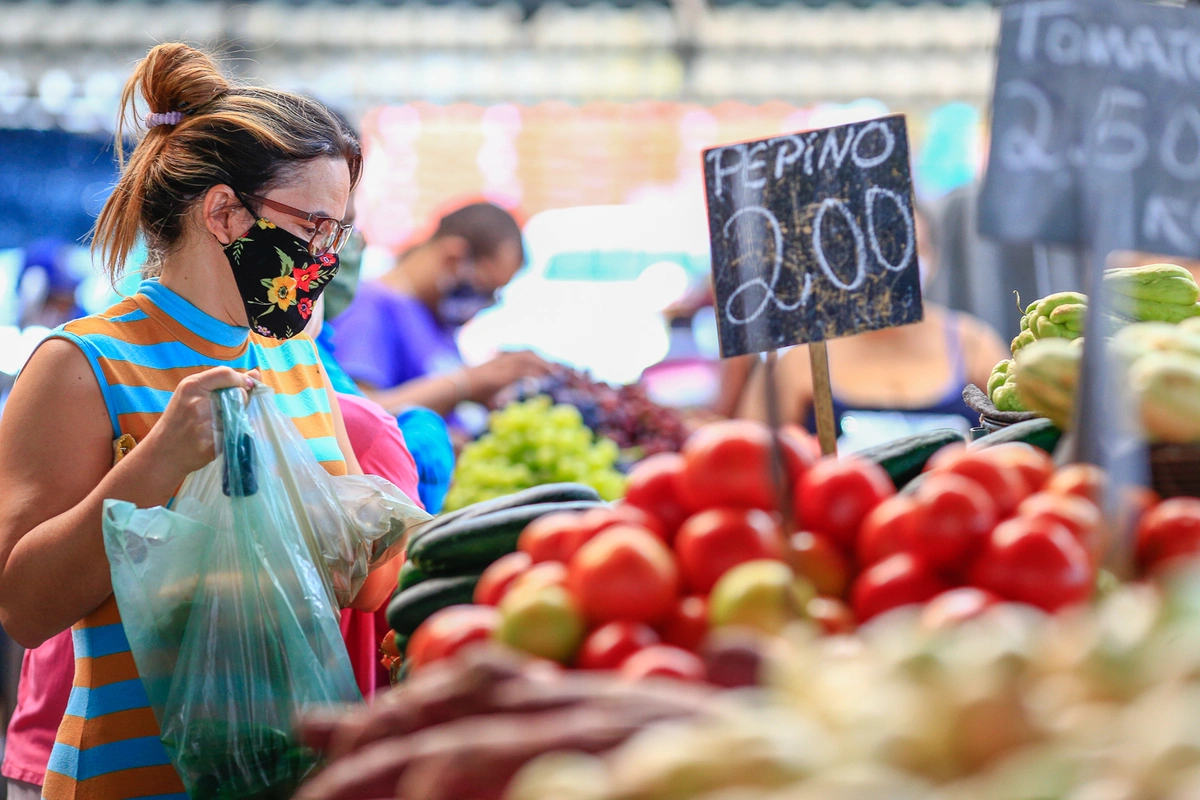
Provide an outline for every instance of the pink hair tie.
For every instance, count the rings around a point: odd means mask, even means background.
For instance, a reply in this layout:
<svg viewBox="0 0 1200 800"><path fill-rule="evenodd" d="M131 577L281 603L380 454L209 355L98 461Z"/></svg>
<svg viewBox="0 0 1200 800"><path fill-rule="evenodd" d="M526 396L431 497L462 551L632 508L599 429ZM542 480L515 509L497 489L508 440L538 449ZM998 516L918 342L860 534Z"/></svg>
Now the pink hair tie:
<svg viewBox="0 0 1200 800"><path fill-rule="evenodd" d="M145 119L146 125L148 129L162 125L176 125L182 120L184 116L183 112L176 111L170 112L157 112L148 114Z"/></svg>

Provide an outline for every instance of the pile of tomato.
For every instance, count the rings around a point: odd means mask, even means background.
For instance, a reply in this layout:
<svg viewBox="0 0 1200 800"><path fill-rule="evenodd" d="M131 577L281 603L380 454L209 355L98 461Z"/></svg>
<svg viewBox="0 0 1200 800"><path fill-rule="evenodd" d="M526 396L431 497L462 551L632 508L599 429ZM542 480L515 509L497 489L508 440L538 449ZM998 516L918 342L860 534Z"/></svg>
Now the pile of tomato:
<svg viewBox="0 0 1200 800"><path fill-rule="evenodd" d="M1019 602L1053 612L1091 597L1109 541L1097 503L1104 489L1104 474L1091 466L1075 465L1056 470L1045 452L1017 443L975 450L959 446L937 452L913 487L899 494L881 466L852 457L820 458L814 439L795 427L780 432L777 454L768 428L749 421L713 423L692 435L680 454L661 454L642 463L630 474L626 501L612 508L541 517L522 532L517 551L498 560L481 575L472 605L444 608L417 630L408 645L407 662L416 669L481 639L496 639L537 656L578 668L619 670L631 679L657 675L699 680L706 676L703 647L711 629L730 616L717 607L721 579L748 562L775 562L794 582L795 617L812 619L830 633L843 633L895 607L924 602L931 623L942 624L968 618L994 602ZM1161 502L1148 490L1134 496L1140 565L1151 572L1179 556L1200 554L1200 500L1179 498ZM748 593L765 596L771 587L748 584Z"/></svg>

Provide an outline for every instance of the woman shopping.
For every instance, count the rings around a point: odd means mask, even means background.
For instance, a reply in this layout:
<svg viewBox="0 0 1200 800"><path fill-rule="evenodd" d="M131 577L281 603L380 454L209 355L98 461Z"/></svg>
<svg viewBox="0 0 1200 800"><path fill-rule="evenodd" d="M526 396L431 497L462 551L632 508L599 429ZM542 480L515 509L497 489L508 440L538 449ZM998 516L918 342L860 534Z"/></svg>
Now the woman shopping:
<svg viewBox="0 0 1200 800"><path fill-rule="evenodd" d="M101 314L76 320L55 331L32 357L19 377L0 423L0 623L18 643L31 648L73 626L75 680L42 788L44 798L122 798L156 796L185 798L183 787L162 743L116 607L101 531L101 507L106 499L126 500L144 508L166 504L186 476L215 459L210 393L262 381L274 390L279 410L292 418L319 462L333 475L360 473L312 340L302 333L321 290L338 267L338 251L351 230L341 220L362 164L359 143L343 124L319 104L293 94L228 82L207 54L180 44L157 45L136 67L123 95L124 112L132 114L139 93L150 113L134 123L142 134L97 222L95 245L115 276L140 235L149 247L160 276L143 282L136 294Z"/></svg>

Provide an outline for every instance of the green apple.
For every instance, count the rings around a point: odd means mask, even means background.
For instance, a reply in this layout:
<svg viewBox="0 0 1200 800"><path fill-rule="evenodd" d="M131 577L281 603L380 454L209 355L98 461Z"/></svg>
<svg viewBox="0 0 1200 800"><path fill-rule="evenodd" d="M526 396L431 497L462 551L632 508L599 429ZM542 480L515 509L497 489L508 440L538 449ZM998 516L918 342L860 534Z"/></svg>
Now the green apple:
<svg viewBox="0 0 1200 800"><path fill-rule="evenodd" d="M797 577L786 563L775 560L755 560L738 565L724 574L714 587L709 599L710 623L713 628L731 625L747 627L769 634L778 634L789 622L802 618L805 605L816 593L809 581Z"/></svg>
<svg viewBox="0 0 1200 800"><path fill-rule="evenodd" d="M585 620L573 597L567 589L558 585L542 585L509 591L500 604L501 622L496 634L498 640L512 647L536 656L566 664L572 660L586 634Z"/></svg>

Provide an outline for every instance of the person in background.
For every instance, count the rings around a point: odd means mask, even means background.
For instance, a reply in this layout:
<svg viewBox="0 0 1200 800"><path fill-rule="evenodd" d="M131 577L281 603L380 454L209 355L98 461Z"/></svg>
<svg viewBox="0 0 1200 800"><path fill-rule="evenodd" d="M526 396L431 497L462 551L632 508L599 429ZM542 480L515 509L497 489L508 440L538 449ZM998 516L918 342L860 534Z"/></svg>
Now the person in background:
<svg viewBox="0 0 1200 800"><path fill-rule="evenodd" d="M32 243L26 248L23 268L18 280L17 293L19 305L18 324L21 329L34 325L49 328L54 328L71 320L84 316L85 312L76 302L76 291L81 281L72 271L68 262L70 247L61 241L53 239L42 239Z"/></svg>
<svg viewBox="0 0 1200 800"><path fill-rule="evenodd" d="M497 392L521 378L548 375L551 366L530 351L506 352L479 366L464 367L454 338L457 330L480 311L494 304L496 293L510 281L525 262L520 227L510 213L491 203L472 203L441 218L431 237L401 255L393 269L377 280L363 284L345 312L334 319L333 341L339 362L369 397L395 415L417 405L447 416L463 401L487 403Z"/></svg>
<svg viewBox="0 0 1200 800"><path fill-rule="evenodd" d="M925 302L923 322L831 340L828 344L835 422L845 451L849 452L929 428L957 427L965 431L978 424L978 415L963 402L962 391L969 382L984 386L995 364L1010 355L998 335L985 323L965 313L952 312L934 303ZM782 423L800 423L814 432L813 385L807 346L793 348L780 358L776 372ZM765 371L760 366L750 380L740 406L739 416L767 421ZM933 275L937 254L933 233L923 212L916 213L918 252L923 283Z"/></svg>

